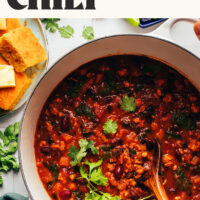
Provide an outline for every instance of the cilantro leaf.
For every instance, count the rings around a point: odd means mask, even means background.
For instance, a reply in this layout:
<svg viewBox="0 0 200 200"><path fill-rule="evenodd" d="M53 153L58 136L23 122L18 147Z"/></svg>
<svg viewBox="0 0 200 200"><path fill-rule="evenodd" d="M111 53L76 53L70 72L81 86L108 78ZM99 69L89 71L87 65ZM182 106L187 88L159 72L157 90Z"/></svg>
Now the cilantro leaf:
<svg viewBox="0 0 200 200"><path fill-rule="evenodd" d="M96 168L98 169L94 169L91 173L90 177L91 181L97 185L100 185L105 186L107 184L107 180L108 180L103 174L101 168Z"/></svg>
<svg viewBox="0 0 200 200"><path fill-rule="evenodd" d="M122 199L118 196L116 196L112 197L109 193L102 193L101 195L95 192L95 191L91 191L88 193L86 193L85 198L85 200L119 200Z"/></svg>
<svg viewBox="0 0 200 200"><path fill-rule="evenodd" d="M46 24L46 25L45 29L50 31L48 32L55 33L59 27L59 26L56 22L61 20L58 18L45 18L41 20L42 22L42 23Z"/></svg>
<svg viewBox="0 0 200 200"><path fill-rule="evenodd" d="M16 159L15 157L11 155L6 155L8 156L1 157L0 160L0 165L1 163L0 167L0 171L4 171L7 172L11 170L12 169L17 171L19 168L19 164L18 164Z"/></svg>
<svg viewBox="0 0 200 200"><path fill-rule="evenodd" d="M69 26L71 25L66 25L68 26L65 26L58 28L59 32L61 36L61 37L65 38L69 38L73 37L74 31L73 27Z"/></svg>
<svg viewBox="0 0 200 200"><path fill-rule="evenodd" d="M99 152L99 151L94 145L94 141L88 141L84 139L82 139L79 141L80 149L79 151L75 146L71 145L69 151L68 155L71 159L70 164L73 166L75 166L81 163L81 161L87 154L87 150L89 150L90 149L93 155L98 154Z"/></svg>
<svg viewBox="0 0 200 200"><path fill-rule="evenodd" d="M82 33L83 38L87 40L93 40L94 38L94 30L92 26L88 26L84 27L84 29Z"/></svg>
<svg viewBox="0 0 200 200"><path fill-rule="evenodd" d="M103 126L103 130L105 134L111 134L109 133L114 134L118 131L117 130L118 126L116 121L111 120L113 119L108 119Z"/></svg>
<svg viewBox="0 0 200 200"><path fill-rule="evenodd" d="M86 179L88 183L88 187L90 190L90 192L85 194L85 200L120 200L121 198L117 196L112 197L109 193L104 193L100 191L97 190L97 188L95 188L94 184L99 185L105 186L106 185L108 180L103 174L100 166L101 166L103 161L101 160L100 160L96 162L90 162L87 160L86 159L85 164L89 166L89 172L87 173L82 165L81 167L80 165L80 173L82 178Z"/></svg>
<svg viewBox="0 0 200 200"><path fill-rule="evenodd" d="M9 125L5 130L3 135L2 131L0 134L0 138L3 140L4 146L8 146L11 142L16 141L18 140L18 136L19 132L20 122L17 122L13 125Z"/></svg>
<svg viewBox="0 0 200 200"><path fill-rule="evenodd" d="M134 97L130 97L130 99L127 95L123 97L121 107L124 111L131 112L135 111L136 107L135 98Z"/></svg>
<svg viewBox="0 0 200 200"><path fill-rule="evenodd" d="M11 170L12 169L16 171L19 169L19 165L17 161L16 157L12 156L11 154L15 153L17 150L18 145L17 140L18 142L18 136L19 132L20 122L16 122L14 125L10 125L5 129L4 133L0 131L0 139L3 141L0 141L0 185L4 184L3 183L2 174L1 176L1 171L7 172Z"/></svg>
<svg viewBox="0 0 200 200"><path fill-rule="evenodd" d="M89 166L89 173L91 173L93 169L98 167L101 166L102 162L102 160L100 160L97 162L90 162L87 160L86 159L85 164Z"/></svg>

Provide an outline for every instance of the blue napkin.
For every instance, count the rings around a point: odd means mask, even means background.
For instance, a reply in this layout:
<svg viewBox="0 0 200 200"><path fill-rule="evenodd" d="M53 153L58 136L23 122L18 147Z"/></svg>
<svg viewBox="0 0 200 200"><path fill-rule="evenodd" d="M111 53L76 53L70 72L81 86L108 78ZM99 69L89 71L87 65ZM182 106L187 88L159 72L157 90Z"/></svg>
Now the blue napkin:
<svg viewBox="0 0 200 200"><path fill-rule="evenodd" d="M0 200L27 200L30 198L26 197L25 197L21 195L14 193L10 193L6 194L0 197Z"/></svg>

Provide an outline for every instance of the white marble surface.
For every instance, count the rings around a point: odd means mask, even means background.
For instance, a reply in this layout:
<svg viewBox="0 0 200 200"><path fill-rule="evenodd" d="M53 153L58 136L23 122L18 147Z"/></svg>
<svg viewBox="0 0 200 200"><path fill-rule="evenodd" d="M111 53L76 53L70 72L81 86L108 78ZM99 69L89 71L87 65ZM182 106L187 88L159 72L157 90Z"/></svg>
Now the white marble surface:
<svg viewBox="0 0 200 200"><path fill-rule="evenodd" d="M160 24L154 26L146 29L136 28L130 25L126 20L122 19L63 19L58 23L61 25L69 25L73 26L75 30L75 34L73 38L69 39L65 39L60 37L59 33L52 34L47 31L47 35L49 46L49 63L47 68L49 69L56 60L74 48L78 46L87 42L81 37L83 28L85 26L90 25L94 27L95 35L95 39L105 36L119 34L147 33L152 31L160 26ZM200 43L195 36L192 29L192 24L181 20L181 23L177 24L174 29L171 31L173 39L179 44L184 46L189 49L194 49L195 53L200 57ZM7 174L3 174L4 184L0 189L0 196L5 193L10 192L16 192L26 196L29 196L24 185L20 172L16 173L11 172ZM10 124L12 124L17 121L21 120L25 106L14 113L8 115L4 117L0 118L0 130L2 130Z"/></svg>

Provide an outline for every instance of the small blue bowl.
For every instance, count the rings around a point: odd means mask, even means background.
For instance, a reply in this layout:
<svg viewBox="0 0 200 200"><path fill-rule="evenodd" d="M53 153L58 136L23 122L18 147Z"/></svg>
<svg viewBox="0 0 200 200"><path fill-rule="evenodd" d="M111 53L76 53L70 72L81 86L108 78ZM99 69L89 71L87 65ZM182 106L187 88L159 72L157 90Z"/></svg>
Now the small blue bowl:
<svg viewBox="0 0 200 200"><path fill-rule="evenodd" d="M140 18L140 25L138 25L142 28L146 28L150 26L154 25L163 21L167 20L167 18Z"/></svg>

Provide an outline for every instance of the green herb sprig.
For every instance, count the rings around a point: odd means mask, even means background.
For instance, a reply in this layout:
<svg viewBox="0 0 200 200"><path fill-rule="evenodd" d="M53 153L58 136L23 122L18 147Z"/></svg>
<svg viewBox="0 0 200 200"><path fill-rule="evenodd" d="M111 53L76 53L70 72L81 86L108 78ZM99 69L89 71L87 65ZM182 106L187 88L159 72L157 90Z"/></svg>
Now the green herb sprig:
<svg viewBox="0 0 200 200"><path fill-rule="evenodd" d="M87 141L86 139L82 139L79 141L80 149L79 151L78 148L72 145L70 147L68 155L71 159L70 164L73 166L75 166L81 163L82 159L87 155L87 150L91 150L92 154L95 155L99 153L99 151L94 145L94 141L90 140L91 141Z"/></svg>
<svg viewBox="0 0 200 200"><path fill-rule="evenodd" d="M108 119L103 126L103 130L105 134L115 134L117 131L118 126L116 121L112 120L113 119Z"/></svg>
<svg viewBox="0 0 200 200"><path fill-rule="evenodd" d="M124 111L128 112L132 112L136 110L136 106L135 99L134 97L128 97L127 95L123 97L121 107Z"/></svg>
<svg viewBox="0 0 200 200"><path fill-rule="evenodd" d="M14 125L10 125L5 129L4 133L0 131L0 171L0 185L3 185L3 180L1 171L2 172L7 172L13 169L13 170L17 171L19 169L19 165L16 158L11 154L13 154L17 151L18 145L18 136L19 132L20 122L16 122Z"/></svg>
<svg viewBox="0 0 200 200"><path fill-rule="evenodd" d="M121 198L117 196L112 197L109 193L104 193L98 190L94 185L94 184L97 185L105 186L106 185L108 180L103 174L100 166L102 165L102 160L100 160L97 162L89 162L87 159L84 164L89 166L89 172L87 173L82 165L80 166L80 170L81 178L86 179L88 183L88 187L90 190L90 192L85 194L85 200L120 200Z"/></svg>

